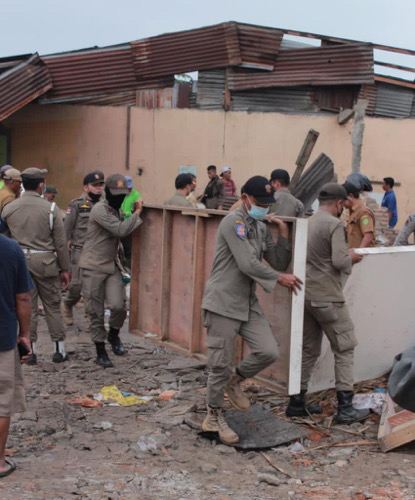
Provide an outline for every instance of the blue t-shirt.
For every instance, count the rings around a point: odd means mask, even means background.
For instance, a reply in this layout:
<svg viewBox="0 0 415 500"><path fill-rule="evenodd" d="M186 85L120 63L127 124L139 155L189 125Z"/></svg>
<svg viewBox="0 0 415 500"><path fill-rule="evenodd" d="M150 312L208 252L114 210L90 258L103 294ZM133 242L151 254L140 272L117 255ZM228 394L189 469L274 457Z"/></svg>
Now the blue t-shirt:
<svg viewBox="0 0 415 500"><path fill-rule="evenodd" d="M17 341L17 333L18 323L16 311L16 295L28 292L34 287L26 265L26 261L23 252L18 243L0 234L0 351L7 351L15 348Z"/></svg>
<svg viewBox="0 0 415 500"><path fill-rule="evenodd" d="M382 202L381 206L383 207L387 207L388 211L392 212L392 216L389 222L389 227L394 227L397 223L398 218L397 207L396 197L394 192L395 191L391 190L390 191L385 193Z"/></svg>

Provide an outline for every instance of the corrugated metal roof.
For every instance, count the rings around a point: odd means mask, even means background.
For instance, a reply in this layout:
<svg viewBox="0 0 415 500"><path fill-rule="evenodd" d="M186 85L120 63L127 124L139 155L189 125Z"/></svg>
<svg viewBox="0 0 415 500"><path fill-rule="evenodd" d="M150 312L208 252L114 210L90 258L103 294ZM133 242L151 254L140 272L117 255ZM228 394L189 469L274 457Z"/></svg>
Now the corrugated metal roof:
<svg viewBox="0 0 415 500"><path fill-rule="evenodd" d="M322 152L318 157L302 175L299 180L292 194L302 201L306 210L310 209L314 201L317 197L323 185L328 182L332 181L334 173L334 165L331 159Z"/></svg>
<svg viewBox="0 0 415 500"><path fill-rule="evenodd" d="M53 89L47 97L71 97L92 94L96 95L105 92L118 92L125 90L163 87L175 84L173 76L160 78L137 79L134 70L132 54L130 44L114 48L94 49L46 56L42 58L49 69L54 83Z"/></svg>
<svg viewBox="0 0 415 500"><path fill-rule="evenodd" d="M251 88L262 88L280 86L321 85L369 84L374 83L373 66L373 49L367 45L354 45L350 44L331 47L323 47L281 51L277 56L274 70L270 72L259 72L236 68L230 70L229 88L233 90L243 90Z"/></svg>
<svg viewBox="0 0 415 500"><path fill-rule="evenodd" d="M368 104L366 108L366 114L370 116L373 115L375 107L377 94L377 85L362 85L359 92L358 97L358 99L366 99L368 100Z"/></svg>
<svg viewBox="0 0 415 500"><path fill-rule="evenodd" d="M401 118L410 117L413 103L414 91L409 88L400 87L383 83L377 83L377 96L374 114L377 116L381 116Z"/></svg>
<svg viewBox="0 0 415 500"><path fill-rule="evenodd" d="M52 86L52 81L48 70L37 53L25 59L16 58L19 64L13 64L9 57L7 60L0 60L0 65L3 61L3 70L0 74L0 121L5 119L13 113L49 90ZM6 71L7 65L8 63L10 68Z"/></svg>
<svg viewBox="0 0 415 500"><path fill-rule="evenodd" d="M237 23L237 27L242 61L241 66L247 68L267 70L271 71L274 67L276 55L278 54L279 49L283 36L283 32L276 29L246 24Z"/></svg>
<svg viewBox="0 0 415 500"><path fill-rule="evenodd" d="M131 42L135 71L139 78L145 78L218 68L241 64L242 60L236 23L230 22L191 30L167 34Z"/></svg>
<svg viewBox="0 0 415 500"><path fill-rule="evenodd" d="M282 88L275 88L255 90L239 91L231 91L231 109L234 111L248 111L271 112L309 112L318 111L318 107L313 102L313 93L310 88L302 87L294 88L292 87Z"/></svg>

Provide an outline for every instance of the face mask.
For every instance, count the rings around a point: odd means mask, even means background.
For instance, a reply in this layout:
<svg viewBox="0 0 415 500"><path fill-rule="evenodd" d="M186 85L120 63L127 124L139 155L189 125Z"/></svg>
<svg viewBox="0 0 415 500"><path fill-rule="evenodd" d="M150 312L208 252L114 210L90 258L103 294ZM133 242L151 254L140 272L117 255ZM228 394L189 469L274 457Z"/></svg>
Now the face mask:
<svg viewBox="0 0 415 500"><path fill-rule="evenodd" d="M269 207L265 208L256 206L257 205L252 205L250 201L251 208L247 210L248 215L253 219L256 220L263 220L266 215L267 215L269 211Z"/></svg>
<svg viewBox="0 0 415 500"><path fill-rule="evenodd" d="M97 194L90 192L88 192L88 196L94 204L100 200L101 196L101 194Z"/></svg>
<svg viewBox="0 0 415 500"><path fill-rule="evenodd" d="M118 210L120 209L125 197L125 194L117 195L112 195L108 188L106 186L105 188L105 192L106 198L110 206L115 209Z"/></svg>

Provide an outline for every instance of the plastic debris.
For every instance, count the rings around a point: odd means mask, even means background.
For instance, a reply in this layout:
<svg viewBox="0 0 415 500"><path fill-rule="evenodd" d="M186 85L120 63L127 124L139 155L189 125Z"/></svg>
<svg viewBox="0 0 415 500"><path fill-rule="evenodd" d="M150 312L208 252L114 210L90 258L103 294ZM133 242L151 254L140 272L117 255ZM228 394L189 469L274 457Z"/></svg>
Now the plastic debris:
<svg viewBox="0 0 415 500"><path fill-rule="evenodd" d="M172 399L177 395L179 391L171 389L170 390L166 390L161 393L158 398L160 400L167 401Z"/></svg>
<svg viewBox="0 0 415 500"><path fill-rule="evenodd" d="M102 407L103 403L100 401L95 400L90 398L91 397L84 396L86 397L80 397L70 400L66 401L69 403L79 405L83 407L90 408Z"/></svg>
<svg viewBox="0 0 415 500"><path fill-rule="evenodd" d="M101 389L99 394L93 397L98 401L102 401L112 406L130 406L147 403L154 398L150 396L140 396L136 395L123 391L122 393L116 385L106 386Z"/></svg>
<svg viewBox="0 0 415 500"><path fill-rule="evenodd" d="M141 436L138 440L136 444L142 452L147 451L152 449L157 450L157 441L151 436Z"/></svg>
<svg viewBox="0 0 415 500"><path fill-rule="evenodd" d="M382 414L382 410L385 400L386 396L386 392L380 392L375 390L375 391L368 393L359 393L354 395L353 400L353 404L355 408L360 409L372 409L375 413Z"/></svg>
<svg viewBox="0 0 415 500"><path fill-rule="evenodd" d="M288 447L288 449L292 454L301 453L305 452L305 449L303 445L299 442L296 442L294 443Z"/></svg>
<svg viewBox="0 0 415 500"><path fill-rule="evenodd" d="M158 336L159 335L155 334L147 332L147 333L144 334L144 337L147 338L157 338Z"/></svg>
<svg viewBox="0 0 415 500"><path fill-rule="evenodd" d="M113 428L113 424L111 422L107 421L103 421L93 425L95 426L92 426L97 429L105 430L109 430Z"/></svg>

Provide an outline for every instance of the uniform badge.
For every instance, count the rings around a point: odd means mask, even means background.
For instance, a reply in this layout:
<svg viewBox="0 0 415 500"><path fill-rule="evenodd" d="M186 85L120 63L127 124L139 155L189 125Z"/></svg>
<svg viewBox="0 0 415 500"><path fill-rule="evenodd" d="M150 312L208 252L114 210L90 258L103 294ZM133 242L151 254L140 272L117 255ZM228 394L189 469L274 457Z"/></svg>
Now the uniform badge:
<svg viewBox="0 0 415 500"><path fill-rule="evenodd" d="M361 218L361 221L364 226L370 225L369 224L369 217L367 216L365 216Z"/></svg>
<svg viewBox="0 0 415 500"><path fill-rule="evenodd" d="M72 211L72 206L68 206L66 211L66 215L70 215Z"/></svg>
<svg viewBox="0 0 415 500"><path fill-rule="evenodd" d="M235 228L236 234L240 239L244 239L246 236L246 228L245 224L241 221L236 221L236 225Z"/></svg>

